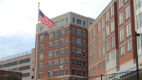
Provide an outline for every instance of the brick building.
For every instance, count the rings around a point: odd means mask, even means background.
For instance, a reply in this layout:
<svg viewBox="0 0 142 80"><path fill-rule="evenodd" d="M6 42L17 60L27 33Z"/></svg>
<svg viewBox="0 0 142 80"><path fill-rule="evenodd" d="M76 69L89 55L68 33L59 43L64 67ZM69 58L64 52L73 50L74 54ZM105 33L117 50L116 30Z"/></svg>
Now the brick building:
<svg viewBox="0 0 142 80"><path fill-rule="evenodd" d="M34 74L34 51L36 50L32 49L32 51L29 51L21 53L16 54L11 56L6 56L8 57L1 58L0 63L0 70L12 71L17 72L21 72L22 74L22 80L33 80Z"/></svg>
<svg viewBox="0 0 142 80"><path fill-rule="evenodd" d="M87 68L88 62L87 63L88 57L88 36L88 32L87 30L88 26L91 26L94 20L90 18L71 12L61 15L56 17L52 19L55 24L55 26L51 28L47 27L42 24L41 23L37 24L37 31L36 35L38 35L38 46L37 53L38 51L37 58L37 79L50 79L55 78L67 80L78 80L78 79L82 80L86 80L88 75L88 66Z"/></svg>
<svg viewBox="0 0 142 80"><path fill-rule="evenodd" d="M135 69L135 56L136 58L135 51L135 38L134 33L135 29L134 10L134 0L111 0L111 1L108 5L103 11L97 18L94 23L88 30L88 61L89 65L88 70L89 76L89 80L94 80L99 78L98 76L105 74L112 74L117 72L121 72L128 71L131 69Z"/></svg>
<svg viewBox="0 0 142 80"><path fill-rule="evenodd" d="M20 78L18 79L22 80L22 73L18 72L7 71L5 70L0 70L0 80L3 80L5 76L7 76L9 74L15 74Z"/></svg>

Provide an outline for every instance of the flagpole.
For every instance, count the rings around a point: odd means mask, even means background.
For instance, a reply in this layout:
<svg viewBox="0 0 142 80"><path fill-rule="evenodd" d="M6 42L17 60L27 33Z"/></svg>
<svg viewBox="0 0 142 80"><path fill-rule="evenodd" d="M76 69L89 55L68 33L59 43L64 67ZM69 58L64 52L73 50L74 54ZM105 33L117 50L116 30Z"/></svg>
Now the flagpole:
<svg viewBox="0 0 142 80"><path fill-rule="evenodd" d="M39 20L37 20L37 24L38 22L36 29L37 27L36 32L36 57L35 70L35 80L37 80L37 64L38 52L38 32L39 24ZM38 15L39 17L39 12L40 2L38 2Z"/></svg>

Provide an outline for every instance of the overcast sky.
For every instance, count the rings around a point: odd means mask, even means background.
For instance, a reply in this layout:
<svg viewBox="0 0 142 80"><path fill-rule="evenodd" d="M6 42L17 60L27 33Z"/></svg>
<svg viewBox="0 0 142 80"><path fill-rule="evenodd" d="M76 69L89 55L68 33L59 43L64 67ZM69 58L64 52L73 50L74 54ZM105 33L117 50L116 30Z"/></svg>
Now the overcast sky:
<svg viewBox="0 0 142 80"><path fill-rule="evenodd" d="M44 14L50 18L52 18L67 12L71 11L88 17L97 18L97 17L103 10L111 0L39 0L0 0L0 58L2 57L11 55L26 51L28 51L35 47L35 26L37 22L38 8L38 7L37 3L40 1L40 8Z"/></svg>

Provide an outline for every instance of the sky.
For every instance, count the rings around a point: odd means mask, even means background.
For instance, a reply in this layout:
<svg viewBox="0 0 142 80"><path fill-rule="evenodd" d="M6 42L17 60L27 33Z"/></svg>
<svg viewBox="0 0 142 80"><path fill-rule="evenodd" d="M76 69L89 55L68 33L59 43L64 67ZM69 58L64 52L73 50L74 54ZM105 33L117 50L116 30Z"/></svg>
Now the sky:
<svg viewBox="0 0 142 80"><path fill-rule="evenodd" d="M90 17L95 19L101 13L111 0L0 0L0 58L7 56L16 54L22 52L29 51L33 48L35 47L35 33L36 29L35 27L37 23L38 13L38 2L40 2L40 8L45 15L50 18L53 18L64 13L71 11L85 16Z"/></svg>

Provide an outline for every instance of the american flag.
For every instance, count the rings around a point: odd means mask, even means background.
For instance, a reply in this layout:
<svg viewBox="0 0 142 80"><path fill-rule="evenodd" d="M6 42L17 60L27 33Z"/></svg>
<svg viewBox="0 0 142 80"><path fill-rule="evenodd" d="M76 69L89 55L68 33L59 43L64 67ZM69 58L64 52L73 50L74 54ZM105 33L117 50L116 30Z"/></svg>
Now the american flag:
<svg viewBox="0 0 142 80"><path fill-rule="evenodd" d="M46 17L40 9L39 12L38 21L39 21L45 25L49 27L53 27L54 25L55 24L51 21L53 20L50 20L47 16Z"/></svg>

